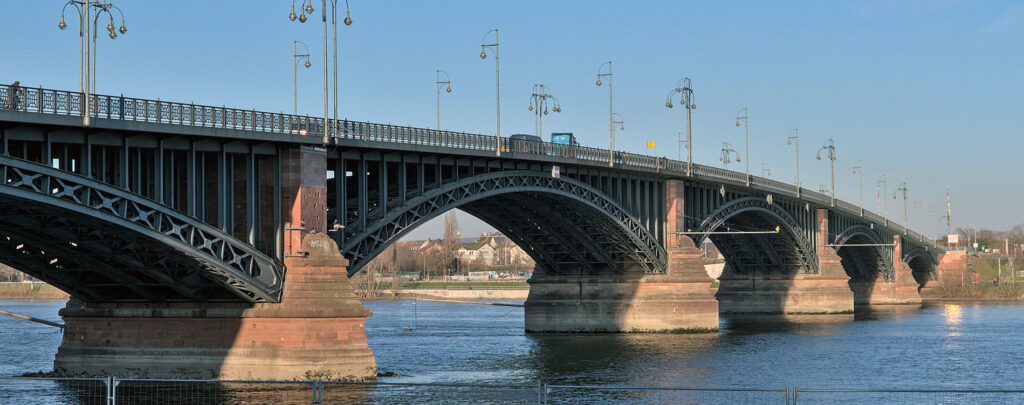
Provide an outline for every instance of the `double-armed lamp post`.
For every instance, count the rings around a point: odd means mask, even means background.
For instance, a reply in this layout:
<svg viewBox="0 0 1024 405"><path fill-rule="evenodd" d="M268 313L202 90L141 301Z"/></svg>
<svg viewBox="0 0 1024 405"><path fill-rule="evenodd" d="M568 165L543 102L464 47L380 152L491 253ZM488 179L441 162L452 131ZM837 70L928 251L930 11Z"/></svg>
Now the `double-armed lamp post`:
<svg viewBox="0 0 1024 405"><path fill-rule="evenodd" d="M861 215L863 215L864 208L863 199L863 173L862 160L858 160L853 167L852 174L859 174L859 191L860 205Z"/></svg>
<svg viewBox="0 0 1024 405"><path fill-rule="evenodd" d="M908 188L906 182L903 182L894 192L893 199L897 199L897 194L902 192L902 196L904 201L904 223L905 235L908 230L908 216L907 201L909 197L908 194Z"/></svg>
<svg viewBox="0 0 1024 405"><path fill-rule="evenodd" d="M830 161L831 177L831 206L835 207L835 186L834 163L837 157L835 151L834 139L829 138L823 146L818 151L816 155L817 160L822 160L822 152L825 151L827 159Z"/></svg>
<svg viewBox="0 0 1024 405"><path fill-rule="evenodd" d="M327 10L328 0L322 0L321 8L322 12L324 51L324 94L323 145L328 144L330 134L329 117L329 92L328 67L329 63L328 42L328 29ZM337 0L330 0L332 14L331 25L333 29L333 53L334 59L333 68L334 72L333 76L334 82L333 92L334 96L334 121L337 125L338 105L338 92L337 43ZM308 20L307 14L313 14L312 0L302 0L300 7L300 15L295 14L295 0L293 0L289 20L304 23ZM345 0L346 10L346 16L343 22L347 27L352 24L347 0Z"/></svg>
<svg viewBox="0 0 1024 405"><path fill-rule="evenodd" d="M687 150L687 176L692 176L692 134L691 113L696 107L693 97L692 83L690 77L686 77L677 81L675 88L668 93L665 106L671 109L673 106L672 99L675 94L680 94L680 102L686 109L686 137L685 146ZM682 152L683 144L682 140L678 140L679 144L679 158L682 159Z"/></svg>
<svg viewBox="0 0 1024 405"><path fill-rule="evenodd" d="M878 189L878 199L880 204L884 204L883 218L888 220L887 215L887 199L882 196L887 195L887 183L886 176L887 175L883 174L878 178L876 186ZM877 208L882 209L882 206Z"/></svg>
<svg viewBox="0 0 1024 405"><path fill-rule="evenodd" d="M550 110L557 113L561 111L559 100L554 96L550 94L548 89L542 84L535 84L532 93L528 110L535 113L535 135L542 138L542 122L543 116L549 113L548 105L550 101L553 105Z"/></svg>
<svg viewBox="0 0 1024 405"><path fill-rule="evenodd" d="M746 169L746 183L749 187L750 183L750 172L749 165L750 161L749 150L749 128L748 117L749 115L747 106L738 111L735 124L737 127L740 126L740 121L742 120L744 125L745 135L745 155L747 156Z"/></svg>
<svg viewBox="0 0 1024 405"><path fill-rule="evenodd" d="M122 10L112 3L93 0L82 1L78 0L71 0L63 5L58 28L64 30L67 26L63 16L68 6L74 6L78 12L80 32L80 93L84 94L83 126L90 126L91 94L95 93L96 63L96 44L98 19L105 13L109 19L106 28L109 37L113 40L117 38L117 33L125 34L127 31ZM115 31L114 16L111 10L116 10L121 20L120 28ZM91 47L87 37L92 33L92 42Z"/></svg>
<svg viewBox="0 0 1024 405"><path fill-rule="evenodd" d="M795 135L789 135L787 139L787 144L791 145L795 145L796 153L796 182L797 196L801 195L800 194L801 184L800 178L799 155L799 128L795 128L788 132Z"/></svg>

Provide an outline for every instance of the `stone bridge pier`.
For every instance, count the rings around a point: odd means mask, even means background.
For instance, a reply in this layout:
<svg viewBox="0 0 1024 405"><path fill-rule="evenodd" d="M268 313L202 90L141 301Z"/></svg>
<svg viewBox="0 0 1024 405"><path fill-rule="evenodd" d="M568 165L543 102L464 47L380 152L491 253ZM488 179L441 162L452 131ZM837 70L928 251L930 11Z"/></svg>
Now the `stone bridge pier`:
<svg viewBox="0 0 1024 405"><path fill-rule="evenodd" d="M828 210L818 208L815 213L816 234L815 245L818 273L797 272L790 274L765 275L755 272L744 278L723 271L717 296L722 313L737 314L829 314L852 313L854 309L853 294L848 285L849 278L844 269L839 256L832 247L828 247Z"/></svg>
<svg viewBox="0 0 1024 405"><path fill-rule="evenodd" d="M892 251L893 275L892 280L884 280L881 276L872 281L850 281L850 287L854 292L855 304L859 306L864 305L870 306L879 305L910 305L921 304L922 300L919 291L920 285L915 279L910 265L903 260L903 248L902 237L894 234Z"/></svg>
<svg viewBox="0 0 1024 405"><path fill-rule="evenodd" d="M527 332L709 332L718 330L718 304L710 289L712 280L705 271L698 250L690 238L673 233L684 229L683 181L668 180L665 187L665 203L668 255L666 274L646 274L627 267L623 272L591 275L556 275L536 274L529 280L530 292L525 305L525 328Z"/></svg>
<svg viewBox="0 0 1024 405"><path fill-rule="evenodd" d="M376 377L375 360L366 340L365 323L371 314L357 298L347 276L348 261L340 254L336 244L325 232L325 155L322 148L298 147L282 155L283 218L287 274L281 303L198 302L182 303L87 303L73 298L61 312L66 328L53 365L59 375L77 376L88 375L165 378L269 379L280 380L320 378L329 379L363 379Z"/></svg>

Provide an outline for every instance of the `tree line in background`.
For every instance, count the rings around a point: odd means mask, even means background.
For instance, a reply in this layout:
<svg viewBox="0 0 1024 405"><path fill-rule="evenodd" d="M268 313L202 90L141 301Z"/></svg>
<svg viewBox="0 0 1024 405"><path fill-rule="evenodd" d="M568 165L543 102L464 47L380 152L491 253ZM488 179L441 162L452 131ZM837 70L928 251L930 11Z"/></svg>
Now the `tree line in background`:
<svg viewBox="0 0 1024 405"><path fill-rule="evenodd" d="M982 250L986 248L991 249L1004 249L1007 242L1011 248L1010 252L1013 252L1013 246L1024 244L1024 224L1018 224L1007 230L1001 231L982 228L977 230L977 237L978 248ZM970 241L974 242L974 228L959 227L954 231L961 236L959 243L962 247L967 244L968 234L970 237Z"/></svg>

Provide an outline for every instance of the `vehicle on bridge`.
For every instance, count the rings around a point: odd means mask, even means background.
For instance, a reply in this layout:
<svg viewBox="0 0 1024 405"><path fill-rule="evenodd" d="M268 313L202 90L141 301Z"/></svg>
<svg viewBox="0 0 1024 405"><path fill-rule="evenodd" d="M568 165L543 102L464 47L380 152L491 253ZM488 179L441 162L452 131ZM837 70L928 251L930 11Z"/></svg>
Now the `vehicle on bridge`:
<svg viewBox="0 0 1024 405"><path fill-rule="evenodd" d="M508 146L502 150L506 151L535 152L539 152L544 145L543 139L535 135L521 134L514 134L509 137Z"/></svg>
<svg viewBox="0 0 1024 405"><path fill-rule="evenodd" d="M554 144L561 145L578 146L579 144L573 134L574 133L551 133L551 143Z"/></svg>

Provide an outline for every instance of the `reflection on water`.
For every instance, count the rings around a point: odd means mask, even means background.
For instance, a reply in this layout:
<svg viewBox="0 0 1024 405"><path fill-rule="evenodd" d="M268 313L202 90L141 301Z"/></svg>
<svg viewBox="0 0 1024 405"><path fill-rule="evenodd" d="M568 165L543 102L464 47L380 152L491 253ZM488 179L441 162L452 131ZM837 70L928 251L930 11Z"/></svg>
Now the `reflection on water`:
<svg viewBox="0 0 1024 405"><path fill-rule="evenodd" d="M413 303L409 301L369 301L364 304L374 312L367 325L368 338L381 372L396 372L403 376L380 379L387 382L528 385L546 384L772 388L801 387L807 388L1000 389L1019 378L1024 356L1024 335L1018 332L1024 322L1024 306L963 304L892 307L837 316L723 317L719 334L524 334L522 308L418 302L416 331L403 330L413 324ZM49 369L60 338L46 327L14 319L0 319L0 374L9 375ZM360 392L374 403L396 403L433 391L441 399L449 391L391 387ZM56 313L63 303L0 300L0 306L46 319L57 320ZM331 386L329 396L350 395L353 391ZM581 399L600 402L611 397L595 395ZM529 394L525 392L502 394L517 397Z"/></svg>
<svg viewBox="0 0 1024 405"><path fill-rule="evenodd" d="M945 318L947 325L955 326L960 324L962 320L962 310L960 305L952 304L945 304L943 314Z"/></svg>
<svg viewBox="0 0 1024 405"><path fill-rule="evenodd" d="M994 373L1019 374L1008 358L1024 360L1013 347L1024 345L1024 336L1012 332L1024 319L1021 306L972 306L969 317L960 306L904 306L882 307L839 316L733 317L722 318L720 334L524 334L522 309L419 302L419 328L415 333L401 332L403 319L411 317L412 304L400 301L366 302L375 314L368 324L368 337L382 371L394 371L410 376L384 380L408 382L464 382L522 384L595 384L785 388L789 387L875 387L908 388L1001 387L1001 382L985 377ZM958 373L956 379L949 378L950 372Z"/></svg>

